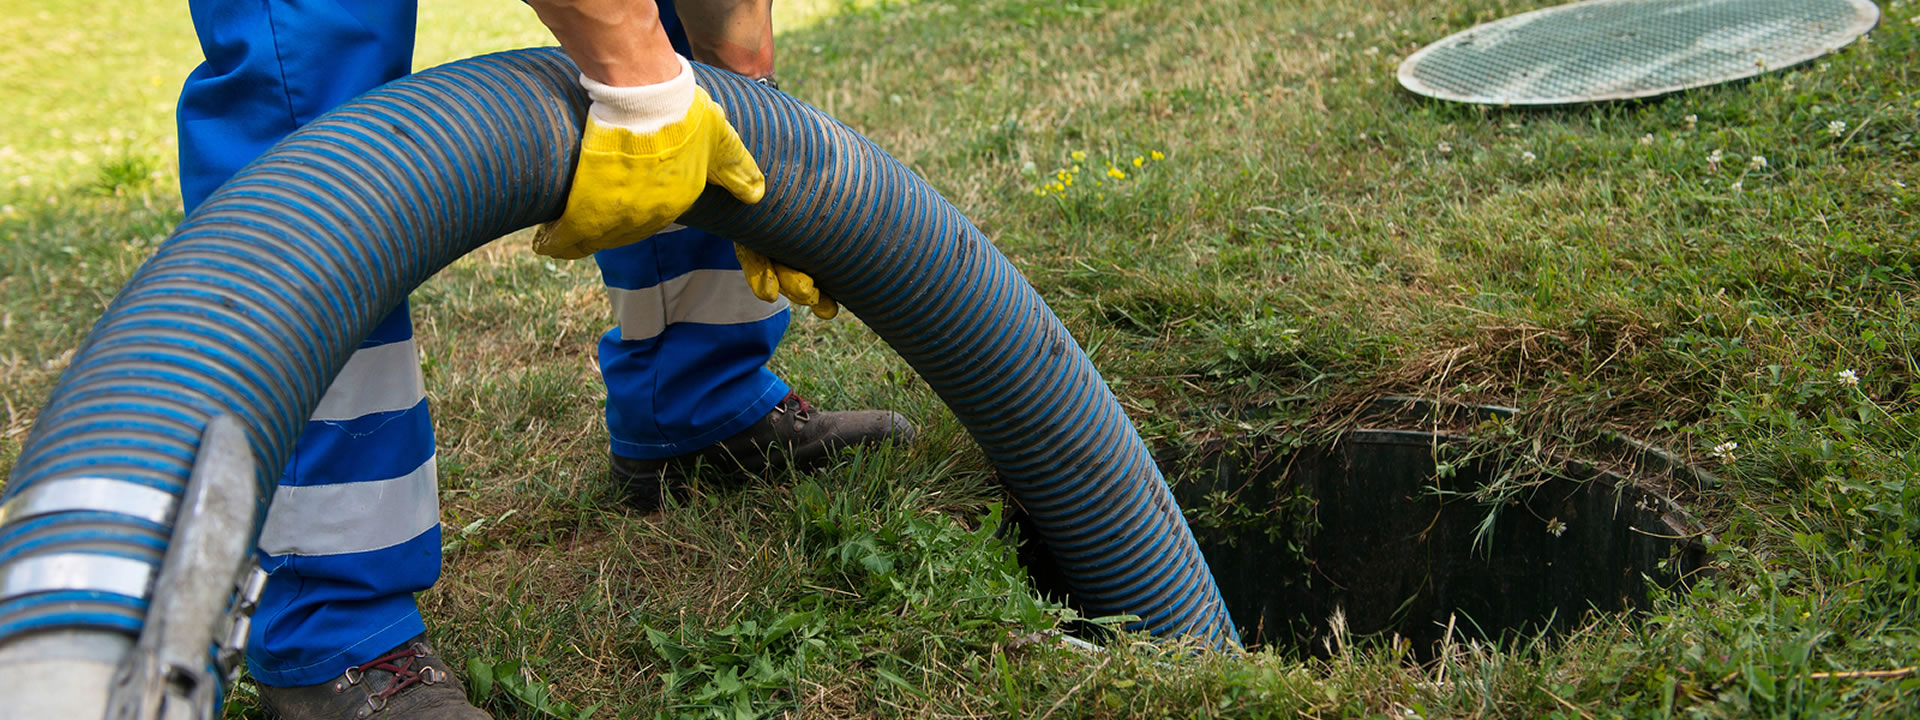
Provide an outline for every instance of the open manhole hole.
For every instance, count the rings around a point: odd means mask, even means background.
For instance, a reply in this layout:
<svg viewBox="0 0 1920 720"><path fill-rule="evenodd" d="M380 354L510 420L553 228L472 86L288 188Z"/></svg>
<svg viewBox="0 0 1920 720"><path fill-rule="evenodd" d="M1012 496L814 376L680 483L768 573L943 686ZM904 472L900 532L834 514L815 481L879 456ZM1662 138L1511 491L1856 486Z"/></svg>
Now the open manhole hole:
<svg viewBox="0 0 1920 720"><path fill-rule="evenodd" d="M1342 621L1350 637L1406 638L1417 657L1429 658L1450 631L1456 638L1503 642L1574 629L1591 613L1646 609L1656 593L1677 590L1708 563L1704 531L1668 497L1675 488L1704 486L1714 480L1651 447L1623 439L1581 448L1590 457L1541 460L1477 438L1512 419L1512 410L1389 399L1331 442L1314 446L1262 436L1238 438L1212 450L1160 459L1246 645L1324 656L1332 627ZM1020 555L1041 591L1073 602L1065 581L1040 542L1025 542Z"/></svg>

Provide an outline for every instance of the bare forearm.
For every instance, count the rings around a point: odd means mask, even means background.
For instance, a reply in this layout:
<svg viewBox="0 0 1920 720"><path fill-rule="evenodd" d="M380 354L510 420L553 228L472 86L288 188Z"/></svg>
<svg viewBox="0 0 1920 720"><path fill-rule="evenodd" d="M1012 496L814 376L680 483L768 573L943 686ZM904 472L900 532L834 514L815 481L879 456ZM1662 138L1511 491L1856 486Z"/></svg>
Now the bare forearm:
<svg viewBox="0 0 1920 720"><path fill-rule="evenodd" d="M694 59L752 77L764 77L772 74L774 69L773 33L770 11L771 0L680 0L675 7L685 28Z"/></svg>
<svg viewBox="0 0 1920 720"><path fill-rule="evenodd" d="M654 0L529 0L529 4L586 77L608 85L624 87L650 85L673 79L680 73L681 67L662 28Z"/></svg>

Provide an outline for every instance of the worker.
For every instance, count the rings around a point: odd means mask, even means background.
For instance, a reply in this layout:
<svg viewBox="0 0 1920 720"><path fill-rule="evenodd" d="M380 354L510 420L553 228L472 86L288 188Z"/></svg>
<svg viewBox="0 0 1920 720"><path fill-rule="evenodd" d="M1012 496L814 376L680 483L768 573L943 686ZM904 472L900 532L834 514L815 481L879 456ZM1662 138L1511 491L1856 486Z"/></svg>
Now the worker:
<svg viewBox="0 0 1920 720"><path fill-rule="evenodd" d="M731 476L761 475L820 462L846 446L912 437L913 427L895 412L816 410L764 366L789 321L787 297L829 316L835 307L804 276L723 239L670 225L710 184L717 184L745 204L762 199L765 177L720 109L699 86L687 57L772 84L773 52L769 0L680 0L587 0L528 0L580 71L579 81L592 101L576 170L562 216L536 232L534 251L560 258L596 257L619 323L598 344L606 386L611 481L633 509L650 513L700 465ZM441 563L434 439L408 309L402 301L357 348L305 426L273 499L258 546L270 579L253 623L247 664L267 711L284 719L483 718L430 643L413 595L437 581ZM205 59L187 78L178 108L181 186L188 214L244 165L292 131L345 101L410 71L416 14L415 0L194 0L189 5Z"/></svg>

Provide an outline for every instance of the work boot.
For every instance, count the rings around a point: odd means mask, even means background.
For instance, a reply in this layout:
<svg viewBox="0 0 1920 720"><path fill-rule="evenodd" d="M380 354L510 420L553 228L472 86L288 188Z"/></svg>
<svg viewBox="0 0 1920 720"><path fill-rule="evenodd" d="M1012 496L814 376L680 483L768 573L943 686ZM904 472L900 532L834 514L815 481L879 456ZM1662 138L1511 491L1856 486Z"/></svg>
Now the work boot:
<svg viewBox="0 0 1920 720"><path fill-rule="evenodd" d="M367 663L348 668L342 676L318 685L287 688L260 686L260 697L269 717L281 720L491 720L491 716L469 704L463 686L421 635Z"/></svg>
<svg viewBox="0 0 1920 720"><path fill-rule="evenodd" d="M625 504L637 511L651 512L659 508L664 493L684 491L686 478L698 468L705 468L708 477L737 483L786 469L803 470L817 466L844 448L894 439L907 443L916 436L912 423L896 412L877 410L825 412L817 410L797 393L789 393L773 410L745 430L725 440L692 453L664 459L638 459L610 455L610 475L615 486L623 491Z"/></svg>

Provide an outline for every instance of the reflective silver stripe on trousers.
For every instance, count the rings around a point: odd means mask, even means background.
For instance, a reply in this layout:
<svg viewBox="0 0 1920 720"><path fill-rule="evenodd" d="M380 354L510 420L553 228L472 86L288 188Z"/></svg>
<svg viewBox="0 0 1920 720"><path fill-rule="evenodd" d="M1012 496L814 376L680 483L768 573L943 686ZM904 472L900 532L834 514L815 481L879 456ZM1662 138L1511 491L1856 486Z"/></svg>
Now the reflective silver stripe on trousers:
<svg viewBox="0 0 1920 720"><path fill-rule="evenodd" d="M425 398L424 383L415 341L410 338L403 341L357 350L331 384L310 419L317 421L339 421L356 419L372 413L400 411L412 408Z"/></svg>
<svg viewBox="0 0 1920 720"><path fill-rule="evenodd" d="M261 551L271 555L323 556L373 551L397 545L430 530L439 521L436 482L436 458L430 458L417 469L405 475L385 480L298 487L283 485L276 489L258 544Z"/></svg>
<svg viewBox="0 0 1920 720"><path fill-rule="evenodd" d="M144 561L115 556L84 553L62 553L27 558L9 564L0 578L0 601L29 594L70 590L98 591L139 598L148 597L157 567Z"/></svg>
<svg viewBox="0 0 1920 720"><path fill-rule="evenodd" d="M770 303L761 300L754 295L742 272L737 269L704 269L692 271L650 287L637 289L608 288L609 299L624 342L657 337L670 324L685 322L707 324L740 324L760 321L786 310L789 305L783 296Z"/></svg>
<svg viewBox="0 0 1920 720"><path fill-rule="evenodd" d="M178 501L173 493L143 485L110 478L92 477L57 478L31 487L0 506L0 523L59 512L90 511L115 513L134 517L164 526L172 523Z"/></svg>

